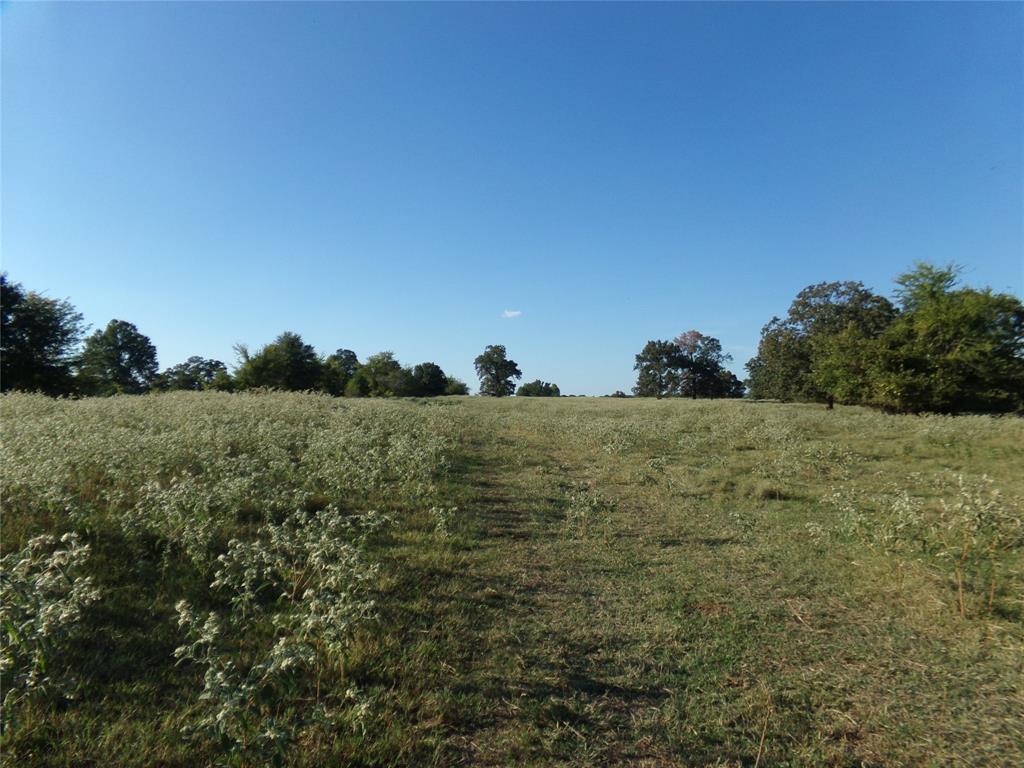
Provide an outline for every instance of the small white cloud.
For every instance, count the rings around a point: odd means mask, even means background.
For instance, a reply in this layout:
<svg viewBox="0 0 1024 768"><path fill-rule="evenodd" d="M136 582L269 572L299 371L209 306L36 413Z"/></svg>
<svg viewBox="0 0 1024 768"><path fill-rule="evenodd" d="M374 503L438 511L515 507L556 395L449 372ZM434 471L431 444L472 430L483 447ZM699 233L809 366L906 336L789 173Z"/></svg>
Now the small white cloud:
<svg viewBox="0 0 1024 768"><path fill-rule="evenodd" d="M502 317L508 319L514 319L520 317L523 313L519 310L511 310L507 309L502 312Z"/></svg>

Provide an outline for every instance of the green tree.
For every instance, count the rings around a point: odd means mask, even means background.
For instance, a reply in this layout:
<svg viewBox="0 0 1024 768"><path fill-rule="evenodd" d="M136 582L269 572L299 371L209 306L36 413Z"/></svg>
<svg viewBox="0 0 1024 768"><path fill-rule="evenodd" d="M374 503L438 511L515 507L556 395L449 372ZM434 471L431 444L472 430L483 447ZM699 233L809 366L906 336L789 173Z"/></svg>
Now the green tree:
<svg viewBox="0 0 1024 768"><path fill-rule="evenodd" d="M635 356L634 370L638 371L637 383L633 389L634 394L641 397L661 397L679 395L682 382L682 371L686 363L683 352L673 341L652 340L647 342L641 352Z"/></svg>
<svg viewBox="0 0 1024 768"><path fill-rule="evenodd" d="M560 396L560 392L559 387L555 384L544 382L538 379L521 385L516 392L516 396L537 397L556 397Z"/></svg>
<svg viewBox="0 0 1024 768"><path fill-rule="evenodd" d="M76 362L76 351L85 332L83 318L68 301L48 299L34 292L26 292L20 284L9 282L6 274L0 274L0 387L4 392L11 389L38 391L53 395L69 394L75 387L72 370Z"/></svg>
<svg viewBox="0 0 1024 768"><path fill-rule="evenodd" d="M751 393L753 397L787 400L822 400L833 394L822 390L812 374L817 356L828 338L843 331L852 325L867 337L877 337L896 317L897 311L888 300L871 292L859 282L846 281L814 284L800 291L792 303L785 319L774 318L763 328L757 355L747 365Z"/></svg>
<svg viewBox="0 0 1024 768"><path fill-rule="evenodd" d="M692 330L681 334L673 341L651 340L635 358L634 369L638 371L638 379L633 391L635 395L646 397L687 396L692 398L703 397L727 397L742 396L743 384L723 366L732 358L723 352L720 340Z"/></svg>
<svg viewBox="0 0 1024 768"><path fill-rule="evenodd" d="M83 390L93 394L137 394L149 390L157 376L157 361L155 348L148 337L139 332L134 324L116 319L110 321L104 330L95 332L87 338L80 360L79 374Z"/></svg>
<svg viewBox="0 0 1024 768"><path fill-rule="evenodd" d="M360 366L346 384L344 393L345 397L366 397L370 396L371 389L370 382L362 366Z"/></svg>
<svg viewBox="0 0 1024 768"><path fill-rule="evenodd" d="M915 412L924 411L955 412L1011 411L1024 409L1024 305L1014 296L969 288L955 289L957 267L938 268L919 263L913 270L897 278L898 294L905 311L863 354L869 381L867 402L891 410Z"/></svg>
<svg viewBox="0 0 1024 768"><path fill-rule="evenodd" d="M515 362L507 358L506 348L502 345L488 345L483 353L475 358L474 366L481 383L480 390L481 395L498 396L508 396L513 394L515 390L513 379L519 379L523 376Z"/></svg>
<svg viewBox="0 0 1024 768"><path fill-rule="evenodd" d="M431 361L416 365L411 371L411 395L419 397L431 397L444 395L449 381L440 367Z"/></svg>
<svg viewBox="0 0 1024 768"><path fill-rule="evenodd" d="M469 388L467 384L457 378L447 375L446 380L445 395L469 395Z"/></svg>
<svg viewBox="0 0 1024 768"><path fill-rule="evenodd" d="M326 357L323 362L321 378L317 388L330 394L337 396L343 395L348 384L360 366L357 356L353 351L346 349L339 349L334 353Z"/></svg>
<svg viewBox="0 0 1024 768"><path fill-rule="evenodd" d="M154 388L167 391L180 390L198 391L212 387L213 383L218 379L218 375L227 373L226 366L221 361L203 358L199 356L191 356L186 361L167 369L158 375L154 383Z"/></svg>
<svg viewBox="0 0 1024 768"><path fill-rule="evenodd" d="M711 397L725 396L732 385L724 366L732 360L731 356L723 352L720 341L714 337L706 336L695 329L681 334L673 341L682 353L680 373L680 394L688 394L695 400L698 396Z"/></svg>
<svg viewBox="0 0 1024 768"><path fill-rule="evenodd" d="M365 378L369 388L368 395L375 397L397 397L408 396L413 392L412 371L399 363L392 352L386 351L375 354L369 357L366 362L359 370L360 374Z"/></svg>
<svg viewBox="0 0 1024 768"><path fill-rule="evenodd" d="M237 387L241 389L258 388L262 387L290 391L303 391L316 389L322 375L323 363L311 345L305 344L297 333L284 332L271 343L250 354L245 344L236 347L240 361L234 377Z"/></svg>

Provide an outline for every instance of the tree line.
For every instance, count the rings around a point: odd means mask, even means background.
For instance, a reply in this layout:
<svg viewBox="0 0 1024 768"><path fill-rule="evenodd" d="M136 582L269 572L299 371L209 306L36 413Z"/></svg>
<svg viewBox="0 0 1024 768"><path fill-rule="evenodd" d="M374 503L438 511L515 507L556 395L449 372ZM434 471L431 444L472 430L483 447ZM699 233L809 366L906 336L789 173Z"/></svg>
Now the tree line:
<svg viewBox="0 0 1024 768"><path fill-rule="evenodd" d="M296 333L284 332L271 342L253 351L241 344L235 347L238 361L233 373L220 361L197 356L159 372L154 344L132 323L116 319L88 336L83 316L67 300L47 298L9 280L6 274L0 274L0 390L39 391L53 396L138 394L150 391L199 390L237 391L261 388L294 391L314 391L345 397L428 397L469 394L469 387L431 361L404 367L389 350L360 361L354 351L342 348L329 355L320 355ZM508 358L504 345L490 345L474 361L483 395L559 396L558 386L538 379L515 388L514 380L523 376L516 362Z"/></svg>
<svg viewBox="0 0 1024 768"><path fill-rule="evenodd" d="M692 329L671 340L650 340L635 357L636 397L752 398L868 405L898 412L1024 412L1024 304L1012 295L959 285L960 267L920 264L896 278L895 303L854 281L818 283L799 291L784 318L774 317L763 327L756 356L745 365L750 377L744 383L725 367L731 360L719 340ZM0 390L30 390L55 395L100 395L177 390L243 390L257 388L321 392L345 397L429 397L470 393L468 386L431 361L404 367L391 352L380 352L361 362L354 351L342 348L321 356L296 333L286 332L254 351L240 344L235 349L239 361L231 373L222 361L197 356L158 372L155 346L131 323L116 319L87 337L83 316L66 300L50 299L10 281L4 273L0 277ZM502 345L490 345L474 361L482 395L559 397L559 386L539 379L516 386L523 374Z"/></svg>
<svg viewBox="0 0 1024 768"><path fill-rule="evenodd" d="M37 391L52 395L91 395L136 394L152 391L205 390L232 391L259 388L324 392L336 396L405 396L428 397L449 394L469 394L468 386L431 361L403 367L391 352L380 352L360 362L355 353L345 348L322 357L296 333L284 332L272 342L252 351L244 345L237 345L238 365L232 373L222 361L197 356L158 372L156 349L150 340L131 322L116 319L88 336L83 316L66 300L45 298L0 274L0 389Z"/></svg>
<svg viewBox="0 0 1024 768"><path fill-rule="evenodd" d="M809 286L798 293L785 318L775 317L764 326L756 356L747 363L750 395L759 398L868 405L896 412L1019 412L1024 410L1024 305L1013 295L959 285L960 268L955 265L939 267L921 262L895 279L895 303L870 291L861 282L829 282Z"/></svg>

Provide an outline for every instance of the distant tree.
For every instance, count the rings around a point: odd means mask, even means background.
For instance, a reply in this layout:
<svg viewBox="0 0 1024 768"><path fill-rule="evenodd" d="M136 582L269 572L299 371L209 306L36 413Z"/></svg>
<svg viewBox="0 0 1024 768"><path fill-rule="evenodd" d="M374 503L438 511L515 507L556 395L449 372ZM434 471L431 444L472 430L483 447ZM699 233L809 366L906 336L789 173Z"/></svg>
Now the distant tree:
<svg viewBox="0 0 1024 768"><path fill-rule="evenodd" d="M232 392L237 388L234 380L226 370L222 370L216 372L212 380L206 388L213 391Z"/></svg>
<svg viewBox="0 0 1024 768"><path fill-rule="evenodd" d="M533 397L557 397L561 394L557 385L552 383L544 382L538 379L521 385L516 392L516 396Z"/></svg>
<svg viewBox="0 0 1024 768"><path fill-rule="evenodd" d="M371 387L370 382L362 366L360 366L346 384L344 394L347 397L366 397L370 396Z"/></svg>
<svg viewBox="0 0 1024 768"><path fill-rule="evenodd" d="M409 396L413 389L412 373L410 369L402 367L392 352L386 351L370 356L365 363L359 370L368 383L370 396L376 397Z"/></svg>
<svg viewBox="0 0 1024 768"><path fill-rule="evenodd" d="M313 347L304 343L298 333L284 332L271 343L250 354L245 344L236 347L240 361L234 377L238 389L246 389L263 387L282 390L297 391L314 390L321 380L323 364Z"/></svg>
<svg viewBox="0 0 1024 768"><path fill-rule="evenodd" d="M815 357L829 346L828 339L852 326L865 336L875 338L896 318L897 310L888 300L873 293L858 282L847 281L816 284L803 289L793 301L785 319L773 318L763 329L757 355L747 365L751 393L753 397L787 400L823 400L829 396L811 374L815 366Z"/></svg>
<svg viewBox="0 0 1024 768"><path fill-rule="evenodd" d="M727 396L732 390L732 383L724 366L732 360L731 356L723 352L720 341L714 337L706 336L695 329L681 334L673 341L683 354L681 372L681 390L679 394L687 394L695 400L698 396L711 397Z"/></svg>
<svg viewBox="0 0 1024 768"><path fill-rule="evenodd" d="M638 380L633 389L634 394L641 397L660 397L676 395L680 393L682 382L682 371L686 363L683 352L673 341L652 340L647 342L642 350L635 358L634 370L638 371Z"/></svg>
<svg viewBox="0 0 1024 768"><path fill-rule="evenodd" d="M76 361L76 351L85 331L82 315L66 300L48 299L34 292L28 292L19 284L9 282L6 274L0 274L0 388L4 391L15 389L37 391L55 395L71 393L75 386L72 371Z"/></svg>
<svg viewBox="0 0 1024 768"><path fill-rule="evenodd" d="M1024 305L1014 296L969 288L955 289L957 268L938 269L926 264L920 264L897 279L898 294L904 311L877 339L860 349L860 358L867 371L867 402L891 410L917 412L921 411L956 412L1012 411L1024 409Z"/></svg>
<svg viewBox="0 0 1024 768"><path fill-rule="evenodd" d="M110 321L104 330L95 332L87 338L80 360L79 375L83 390L95 394L133 394L145 392L152 386L157 374L157 361L155 348L148 337L139 332L135 325L129 322L114 319Z"/></svg>
<svg viewBox="0 0 1024 768"><path fill-rule="evenodd" d="M343 395L348 384L360 366L357 356L353 351L346 349L339 349L334 353L326 357L323 362L321 377L318 388L330 394L337 396Z"/></svg>
<svg viewBox="0 0 1024 768"><path fill-rule="evenodd" d="M467 384L457 378L447 375L445 393L447 395L469 395L469 388Z"/></svg>
<svg viewBox="0 0 1024 768"><path fill-rule="evenodd" d="M445 394L448 384L448 380L440 366L430 361L416 365L411 371L411 395L419 397L433 397Z"/></svg>
<svg viewBox="0 0 1024 768"><path fill-rule="evenodd" d="M199 356L191 356L184 362L169 368L158 375L154 382L154 388L167 391L180 390L188 390L197 391L209 388L213 385L219 374L227 374L227 368L221 361L203 358Z"/></svg>
<svg viewBox="0 0 1024 768"><path fill-rule="evenodd" d="M673 341L649 341L635 359L634 369L638 371L638 379L633 391L637 396L648 397L687 396L692 398L703 397L731 397L742 396L744 386L723 366L732 359L728 354L724 353L719 340L693 330L681 334Z"/></svg>
<svg viewBox="0 0 1024 768"><path fill-rule="evenodd" d="M475 358L474 363L476 371L481 383L480 390L481 395L500 396L511 396L515 390L513 379L519 379L523 376L515 362L507 358L506 348L502 345L488 345L483 353Z"/></svg>
<svg viewBox="0 0 1024 768"><path fill-rule="evenodd" d="M726 369L722 369L719 373L717 379L712 383L713 391L712 397L735 398L741 398L745 396L746 392L746 386L735 374Z"/></svg>
<svg viewBox="0 0 1024 768"><path fill-rule="evenodd" d="M626 393L620 390L616 390L616 391L612 393L609 397L616 398L625 398L629 396Z"/></svg>

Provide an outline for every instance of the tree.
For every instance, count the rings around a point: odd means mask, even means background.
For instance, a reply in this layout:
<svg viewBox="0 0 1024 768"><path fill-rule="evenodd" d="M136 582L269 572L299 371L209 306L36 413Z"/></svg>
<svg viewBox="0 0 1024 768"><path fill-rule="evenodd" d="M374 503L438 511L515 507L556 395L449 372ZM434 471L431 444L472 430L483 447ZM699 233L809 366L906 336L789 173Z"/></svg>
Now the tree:
<svg viewBox="0 0 1024 768"><path fill-rule="evenodd" d="M457 378L447 375L445 393L447 395L469 395L469 388L467 384Z"/></svg>
<svg viewBox="0 0 1024 768"><path fill-rule="evenodd" d="M538 397L556 397L560 396L560 392L559 387L555 384L544 382L538 379L532 382L526 383L520 386L516 393L517 396Z"/></svg>
<svg viewBox="0 0 1024 768"><path fill-rule="evenodd" d="M321 379L317 388L335 396L343 395L348 384L360 366L357 356L353 351L346 349L339 349L324 359L322 368Z"/></svg>
<svg viewBox="0 0 1024 768"><path fill-rule="evenodd" d="M139 332L135 325L129 322L114 319L110 321L104 330L94 332L86 341L80 361L79 374L83 389L94 394L135 394L148 391L157 376L157 361L155 348L148 337Z"/></svg>
<svg viewBox="0 0 1024 768"><path fill-rule="evenodd" d="M185 390L198 391L209 388L217 381L219 387L223 387L223 379L217 377L221 374L227 375L226 366L221 361L203 358L199 356L191 356L184 362L163 371L156 379L154 383L155 388L168 391L179 390Z"/></svg>
<svg viewBox="0 0 1024 768"><path fill-rule="evenodd" d="M411 395L419 397L433 397L445 394L448 385L448 381L441 367L430 361L416 365L411 371Z"/></svg>
<svg viewBox="0 0 1024 768"><path fill-rule="evenodd" d="M366 381L369 389L368 394L375 397L408 396L412 393L412 371L401 366L392 352L386 351L370 356L359 371Z"/></svg>
<svg viewBox="0 0 1024 768"><path fill-rule="evenodd" d="M815 358L827 344L827 339L853 326L866 336L876 338L896 317L897 311L888 300L871 292L859 282L846 281L814 284L800 291L792 303L785 319L774 318L763 327L757 355L747 363L751 393L754 397L787 400L822 400L829 396L811 374L815 366Z"/></svg>
<svg viewBox="0 0 1024 768"><path fill-rule="evenodd" d="M953 264L941 267L918 261L911 270L898 276L895 281L897 285L895 293L904 312L912 312L927 304L940 300L948 295L957 283L961 268Z"/></svg>
<svg viewBox="0 0 1024 768"><path fill-rule="evenodd" d="M505 347L501 345L488 345L483 353L475 358L474 363L476 371L481 383L480 390L481 395L500 396L511 396L515 390L515 386L512 380L521 378L522 374L515 362L508 359Z"/></svg>
<svg viewBox="0 0 1024 768"><path fill-rule="evenodd" d="M867 402L891 410L916 412L1011 411L1024 409L1024 304L1014 296L969 288L955 289L957 268L952 266L940 269L922 263L896 280L903 313L862 355L868 370Z"/></svg>
<svg viewBox="0 0 1024 768"><path fill-rule="evenodd" d="M729 355L723 352L720 341L713 337L707 336L695 330L681 333L674 342L683 354L681 377L681 394L688 394L695 400L698 396L715 397L726 396L733 386L724 367L733 358Z"/></svg>
<svg viewBox="0 0 1024 768"><path fill-rule="evenodd" d="M652 340L647 342L641 352L636 355L634 369L638 371L638 379L633 391L636 396L661 398L679 394L682 380L681 372L685 364L683 351L672 341Z"/></svg>
<svg viewBox="0 0 1024 768"><path fill-rule="evenodd" d="M368 397L370 394L370 382L362 366L361 366L347 383L343 394L347 397Z"/></svg>
<svg viewBox="0 0 1024 768"><path fill-rule="evenodd" d="M312 346L304 343L300 335L292 332L283 332L271 343L250 354L245 344L236 346L240 361L234 377L238 388L245 389L261 387L292 391L314 390L322 377L323 364Z"/></svg>
<svg viewBox="0 0 1024 768"><path fill-rule="evenodd" d="M34 292L26 292L20 284L9 282L6 274L0 274L0 390L7 391L12 389L38 391L53 395L70 393L75 387L72 372L76 359L75 353L85 331L83 317L68 301L48 299Z"/></svg>
<svg viewBox="0 0 1024 768"><path fill-rule="evenodd" d="M634 369L638 371L637 385L632 389L637 396L660 397L671 396L708 397L735 397L743 395L743 384L723 366L732 358L722 351L721 341L693 330L681 334L673 341L649 341L635 359Z"/></svg>

